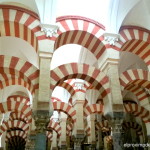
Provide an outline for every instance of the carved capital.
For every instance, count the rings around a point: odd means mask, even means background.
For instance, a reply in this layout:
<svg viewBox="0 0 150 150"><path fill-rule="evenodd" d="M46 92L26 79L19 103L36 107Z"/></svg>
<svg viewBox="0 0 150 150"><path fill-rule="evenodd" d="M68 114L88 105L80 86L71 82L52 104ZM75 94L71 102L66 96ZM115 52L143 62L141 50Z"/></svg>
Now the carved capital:
<svg viewBox="0 0 150 150"><path fill-rule="evenodd" d="M115 118L111 120L112 132L117 133L122 133L122 125L123 119L117 118Z"/></svg>
<svg viewBox="0 0 150 150"><path fill-rule="evenodd" d="M46 35L46 37L53 37L56 33L57 35L57 30L59 29L58 25L54 24L42 24L40 25L41 27L41 31L45 33Z"/></svg>
<svg viewBox="0 0 150 150"><path fill-rule="evenodd" d="M36 131L36 132L40 133L44 133L47 129L47 126L50 120L50 118L52 115L53 114L48 111L44 110L38 110L33 112L33 117L35 121Z"/></svg>
<svg viewBox="0 0 150 150"><path fill-rule="evenodd" d="M109 44L114 46L115 45L115 41L116 43L119 39L120 35L119 34L109 33L104 33L104 40L108 42Z"/></svg>
<svg viewBox="0 0 150 150"><path fill-rule="evenodd" d="M80 137L77 137L73 138L73 139L75 146L76 147L80 147L82 142L83 142L84 138L83 137L79 138Z"/></svg>
<svg viewBox="0 0 150 150"><path fill-rule="evenodd" d="M75 82L75 88L79 90L82 90L84 87L84 83L82 82Z"/></svg>

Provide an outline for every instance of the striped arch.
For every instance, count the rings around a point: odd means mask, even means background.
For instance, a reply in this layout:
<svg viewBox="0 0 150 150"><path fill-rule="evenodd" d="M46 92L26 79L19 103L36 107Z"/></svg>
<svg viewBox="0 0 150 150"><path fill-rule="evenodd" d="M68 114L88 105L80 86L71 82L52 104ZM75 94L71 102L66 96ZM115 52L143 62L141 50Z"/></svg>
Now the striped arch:
<svg viewBox="0 0 150 150"><path fill-rule="evenodd" d="M88 82L94 86L95 86L95 88L99 90L103 98L104 98L110 94L109 82L109 78L102 72L94 67L90 66L86 64L69 63L69 64L62 65L52 70L51 71L51 89L54 89L56 85L58 85L63 82L63 81L68 79L77 78L82 79Z"/></svg>
<svg viewBox="0 0 150 150"><path fill-rule="evenodd" d="M137 55L142 59L144 60L147 65L150 65L150 61L149 57L150 53L149 51L150 47L149 43L150 45L150 32L147 30L143 28L141 28L134 26L126 26L122 27L122 28L120 32L120 40L117 44L116 42L116 49L119 50L121 49L123 51L127 51Z"/></svg>
<svg viewBox="0 0 150 150"><path fill-rule="evenodd" d="M88 126L86 126L85 129L86 136L90 136L91 134L91 128Z"/></svg>
<svg viewBox="0 0 150 150"><path fill-rule="evenodd" d="M38 85L36 86L32 86L34 85L30 84L22 79L23 78L16 78L18 77L6 80L4 80L2 81L4 82L0 81L0 89L4 89L5 87L13 85L20 85L28 89L31 93L32 94L34 94L35 89L39 88L38 87Z"/></svg>
<svg viewBox="0 0 150 150"><path fill-rule="evenodd" d="M2 25L1 24L0 36L12 36L20 38L26 41L32 45L36 51L37 53L38 44L38 40L41 40L46 38L46 37L42 31L41 33L40 22L38 16L34 13L30 11L29 10L14 6L6 5L0 5L0 17L1 15L0 21Z"/></svg>
<svg viewBox="0 0 150 150"><path fill-rule="evenodd" d="M72 136L71 135L73 128L73 123L69 122L71 123L67 124L66 129L66 133L68 136Z"/></svg>
<svg viewBox="0 0 150 150"><path fill-rule="evenodd" d="M106 136L106 142L110 145L114 144L113 143L113 139L112 136Z"/></svg>
<svg viewBox="0 0 150 150"><path fill-rule="evenodd" d="M125 131L130 128L133 128L136 132L138 135L143 135L141 124L140 126L138 123L134 122L123 122L122 127L124 131Z"/></svg>
<svg viewBox="0 0 150 150"><path fill-rule="evenodd" d="M26 123L28 123L28 118L21 112L11 112L9 116L9 120L18 120L22 121Z"/></svg>
<svg viewBox="0 0 150 150"><path fill-rule="evenodd" d="M8 147L8 149L17 149L17 147L21 147L18 149L25 149L26 142L25 139L21 138L23 137L18 136L14 136L10 138L7 143Z"/></svg>
<svg viewBox="0 0 150 150"><path fill-rule="evenodd" d="M3 73L1 74L0 75L0 89L2 89L6 87L6 86L15 85L21 85L25 87L26 88L31 92L34 90L34 86L30 83L24 80L26 79L19 77L16 75L9 74Z"/></svg>
<svg viewBox="0 0 150 150"><path fill-rule="evenodd" d="M94 54L97 59L101 56L106 49L106 48L103 42L104 42L103 39L104 27L100 24L94 21L87 18L82 17L78 16L63 16L65 17L61 17L57 18L57 23L59 26L58 36L55 43L55 48L53 49L56 49L63 45L68 44L77 44L81 45L89 50Z"/></svg>
<svg viewBox="0 0 150 150"><path fill-rule="evenodd" d="M100 122L97 122L95 127L96 127L97 130L101 129L103 132L107 132L111 130L110 129L109 125L108 120L104 120Z"/></svg>
<svg viewBox="0 0 150 150"><path fill-rule="evenodd" d="M52 141L53 134L51 132L47 131L46 134L47 138L51 141Z"/></svg>
<svg viewBox="0 0 150 150"><path fill-rule="evenodd" d="M51 119L48 125L48 128L50 128L54 130L60 137L61 134L61 128L60 124L57 124L59 123L52 120Z"/></svg>
<svg viewBox="0 0 150 150"><path fill-rule="evenodd" d="M14 130L14 131L7 132L6 137L6 141L7 141L12 137L17 136L21 137L26 140L27 137L27 133L23 131L18 130Z"/></svg>
<svg viewBox="0 0 150 150"><path fill-rule="evenodd" d="M17 128L21 129L26 132L29 130L29 124L27 124L23 122L18 120L13 120L15 121L11 121L3 122L3 123L0 127L0 135L2 135L2 133L12 128L16 128L19 129Z"/></svg>
<svg viewBox="0 0 150 150"><path fill-rule="evenodd" d="M11 95L13 96L9 96L7 99L7 101L14 101L26 104L27 105L31 104L30 103L30 99L28 97L19 95Z"/></svg>
<svg viewBox="0 0 150 150"><path fill-rule="evenodd" d="M144 88L148 88L149 90L150 86L150 72L142 70L143 69L136 69L132 70L128 70L124 72L120 75L120 81L122 92L126 86L130 84L135 84Z"/></svg>
<svg viewBox="0 0 150 150"><path fill-rule="evenodd" d="M73 107L68 104L64 102L56 101L57 102L53 102L53 109L57 111L61 111L65 113L70 116L73 120L74 122L76 119L76 111Z"/></svg>
<svg viewBox="0 0 150 150"><path fill-rule="evenodd" d="M84 115L87 116L94 113L103 113L103 105L99 104L91 104L91 105L86 107L84 110Z"/></svg>
<svg viewBox="0 0 150 150"><path fill-rule="evenodd" d="M146 91L142 88L141 88L137 85L135 85L131 84L127 86L126 85L125 90L130 91L136 96L139 102L140 106L142 106L147 109L149 110L150 109L150 105L149 100L150 94L149 96L147 92L146 94Z"/></svg>
<svg viewBox="0 0 150 150"><path fill-rule="evenodd" d="M28 122L31 122L32 120L32 111L30 107L29 106L19 102L13 101L7 101L9 102L4 102L0 103L0 113L5 113L9 111L16 112L22 112L25 116L26 117L28 118Z"/></svg>
<svg viewBox="0 0 150 150"><path fill-rule="evenodd" d="M135 117L140 117L143 121L146 125L148 123L149 125L150 121L150 111L149 111L143 107L138 105L139 104L130 103L126 103L128 104L124 104L125 111L128 113L132 113Z"/></svg>
<svg viewBox="0 0 150 150"><path fill-rule="evenodd" d="M39 70L33 65L32 64L17 57L12 56L12 57L4 55L0 55L0 74L4 74L3 73L7 74L16 75L21 78L23 79L30 84L32 83L35 86L39 85L38 84Z"/></svg>
<svg viewBox="0 0 150 150"><path fill-rule="evenodd" d="M73 96L75 92L73 88L70 84L66 82L63 82L58 85L59 86L65 89L69 92L71 96Z"/></svg>

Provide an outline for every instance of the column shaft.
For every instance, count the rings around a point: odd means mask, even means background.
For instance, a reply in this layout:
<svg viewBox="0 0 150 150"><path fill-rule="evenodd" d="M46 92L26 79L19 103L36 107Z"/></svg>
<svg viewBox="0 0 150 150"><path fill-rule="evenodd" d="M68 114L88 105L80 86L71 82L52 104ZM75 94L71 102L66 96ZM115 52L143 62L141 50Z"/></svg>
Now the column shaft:
<svg viewBox="0 0 150 150"><path fill-rule="evenodd" d="M57 142L57 134L53 129L53 135L52 139L51 150L57 150L58 149Z"/></svg>
<svg viewBox="0 0 150 150"><path fill-rule="evenodd" d="M67 145L66 140L66 119L61 119L60 125L61 127L61 134L60 141L61 139L60 143L61 142L60 144L62 145L60 145L62 149L66 149Z"/></svg>
<svg viewBox="0 0 150 150"><path fill-rule="evenodd" d="M46 137L47 139L46 134L42 133L38 133L36 136L35 149L36 150L46 150Z"/></svg>
<svg viewBox="0 0 150 150"><path fill-rule="evenodd" d="M88 125L90 128L90 132L89 143L93 145L97 144L96 143L95 134L95 114L92 114L87 117Z"/></svg>
<svg viewBox="0 0 150 150"><path fill-rule="evenodd" d="M102 150L103 150L103 145L102 132L101 130L98 130L97 134L98 134L97 149Z"/></svg>
<svg viewBox="0 0 150 150"><path fill-rule="evenodd" d="M75 125L76 129L76 134L84 134L84 127L83 112L83 105L84 101L82 100L76 100L75 106L74 107L76 111L76 127Z"/></svg>
<svg viewBox="0 0 150 150"><path fill-rule="evenodd" d="M50 91L49 93L50 89L50 59L41 57L40 60L40 70L39 85L39 96L38 100L43 102L44 101L48 102L50 98Z"/></svg>

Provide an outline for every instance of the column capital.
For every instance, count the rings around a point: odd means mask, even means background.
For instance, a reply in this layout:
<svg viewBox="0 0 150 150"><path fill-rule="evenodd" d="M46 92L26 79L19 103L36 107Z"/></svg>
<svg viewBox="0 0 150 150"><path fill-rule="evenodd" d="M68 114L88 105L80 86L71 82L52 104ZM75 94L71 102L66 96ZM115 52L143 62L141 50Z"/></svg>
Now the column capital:
<svg viewBox="0 0 150 150"><path fill-rule="evenodd" d="M52 114L53 113L48 112L50 111L42 110L36 110L38 111L34 111L33 114L32 114L35 121L36 131L38 133L43 133L47 130L47 126L50 120L50 118Z"/></svg>
<svg viewBox="0 0 150 150"><path fill-rule="evenodd" d="M75 82L74 85L75 83L75 88L79 90L82 90L84 87L84 82Z"/></svg>
<svg viewBox="0 0 150 150"><path fill-rule="evenodd" d="M122 133L122 127L123 119L118 118L114 118L111 120L112 132L115 133Z"/></svg>
<svg viewBox="0 0 150 150"><path fill-rule="evenodd" d="M117 42L119 40L120 36L119 34L112 33L108 33L106 32L102 35L104 36L104 40L108 42L110 45L115 46L115 42Z"/></svg>
<svg viewBox="0 0 150 150"><path fill-rule="evenodd" d="M79 148L80 147L82 142L84 139L84 135L79 136L78 134L78 136L74 137L76 136L73 136L73 140L75 145L75 148Z"/></svg>
<svg viewBox="0 0 150 150"><path fill-rule="evenodd" d="M57 24L40 24L41 28L41 31L45 33L46 35L46 37L53 37L56 33L57 35L57 31L59 28Z"/></svg>

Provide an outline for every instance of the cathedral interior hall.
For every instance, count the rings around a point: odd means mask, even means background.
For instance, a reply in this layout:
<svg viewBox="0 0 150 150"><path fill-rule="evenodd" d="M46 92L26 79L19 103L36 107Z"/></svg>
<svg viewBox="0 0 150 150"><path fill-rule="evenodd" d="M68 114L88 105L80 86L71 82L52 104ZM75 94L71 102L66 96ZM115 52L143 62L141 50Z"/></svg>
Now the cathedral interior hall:
<svg viewBox="0 0 150 150"><path fill-rule="evenodd" d="M150 150L150 0L0 0L0 150Z"/></svg>

